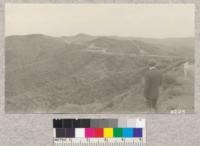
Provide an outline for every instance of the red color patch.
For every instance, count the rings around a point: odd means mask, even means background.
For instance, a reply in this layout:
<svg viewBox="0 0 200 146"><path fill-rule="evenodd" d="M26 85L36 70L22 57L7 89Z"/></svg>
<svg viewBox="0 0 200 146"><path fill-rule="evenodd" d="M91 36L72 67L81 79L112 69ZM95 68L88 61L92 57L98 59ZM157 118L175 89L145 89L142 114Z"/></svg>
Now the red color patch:
<svg viewBox="0 0 200 146"><path fill-rule="evenodd" d="M103 134L103 128L95 128L95 137L104 137Z"/></svg>

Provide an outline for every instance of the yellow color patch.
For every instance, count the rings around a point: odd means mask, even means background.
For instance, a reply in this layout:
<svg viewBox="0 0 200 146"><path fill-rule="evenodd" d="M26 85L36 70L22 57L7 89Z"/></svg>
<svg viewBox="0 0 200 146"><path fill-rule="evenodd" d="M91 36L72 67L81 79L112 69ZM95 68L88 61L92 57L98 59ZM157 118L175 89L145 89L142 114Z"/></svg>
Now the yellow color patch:
<svg viewBox="0 0 200 146"><path fill-rule="evenodd" d="M112 138L113 136L113 128L104 128L104 138Z"/></svg>

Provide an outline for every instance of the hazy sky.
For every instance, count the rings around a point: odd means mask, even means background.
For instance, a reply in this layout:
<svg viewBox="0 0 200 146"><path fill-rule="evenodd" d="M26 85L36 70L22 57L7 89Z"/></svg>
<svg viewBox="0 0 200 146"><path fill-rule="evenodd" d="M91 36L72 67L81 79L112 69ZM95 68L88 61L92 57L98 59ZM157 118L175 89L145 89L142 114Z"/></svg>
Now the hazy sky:
<svg viewBox="0 0 200 146"><path fill-rule="evenodd" d="M85 33L93 35L113 35L122 36L145 37L189 37L194 36L195 29L194 22L194 4L6 4L6 36L11 35L35 34L36 33L49 35L54 36L65 36L74 35L78 33Z"/></svg>

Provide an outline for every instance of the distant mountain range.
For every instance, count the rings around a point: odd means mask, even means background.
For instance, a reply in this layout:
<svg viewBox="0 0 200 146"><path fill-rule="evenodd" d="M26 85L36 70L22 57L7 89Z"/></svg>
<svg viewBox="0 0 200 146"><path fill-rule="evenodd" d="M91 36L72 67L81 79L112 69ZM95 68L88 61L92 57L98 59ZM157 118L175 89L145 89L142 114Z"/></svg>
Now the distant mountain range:
<svg viewBox="0 0 200 146"><path fill-rule="evenodd" d="M52 49L53 48L57 49L72 45L77 45L81 46L85 48L89 47L91 49L101 49L99 48L105 49L109 52L128 53L132 53L136 54L143 53L149 54L166 55L177 55L187 57L189 56L192 57L194 53L194 38L168 38L164 39L146 38L134 38L128 37L106 36L95 36L84 34L78 34L74 36L53 37L40 34L30 34L32 35L28 35L16 36L18 35L10 36L6 37L6 49L11 50L9 49L20 48L29 49L33 47L33 49L44 48Z"/></svg>

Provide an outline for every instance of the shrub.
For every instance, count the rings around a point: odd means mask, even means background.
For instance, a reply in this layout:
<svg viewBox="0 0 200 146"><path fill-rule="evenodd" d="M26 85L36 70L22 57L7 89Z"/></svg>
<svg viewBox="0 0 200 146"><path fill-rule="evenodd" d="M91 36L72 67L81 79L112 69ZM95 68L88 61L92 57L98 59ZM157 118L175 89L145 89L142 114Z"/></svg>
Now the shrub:
<svg viewBox="0 0 200 146"><path fill-rule="evenodd" d="M177 82L177 81L176 77L172 74L168 74L170 73L166 74L163 78L163 82L167 84L171 84L175 85Z"/></svg>
<svg viewBox="0 0 200 146"><path fill-rule="evenodd" d="M167 95L172 96L181 96L183 91L182 92L182 88L180 87L172 87L174 88L169 88L167 91Z"/></svg>
<svg viewBox="0 0 200 146"><path fill-rule="evenodd" d="M180 86L181 85L178 81L176 75L171 73L168 73L164 75L163 78L162 82L163 86L163 88L164 90L170 87L175 86Z"/></svg>

